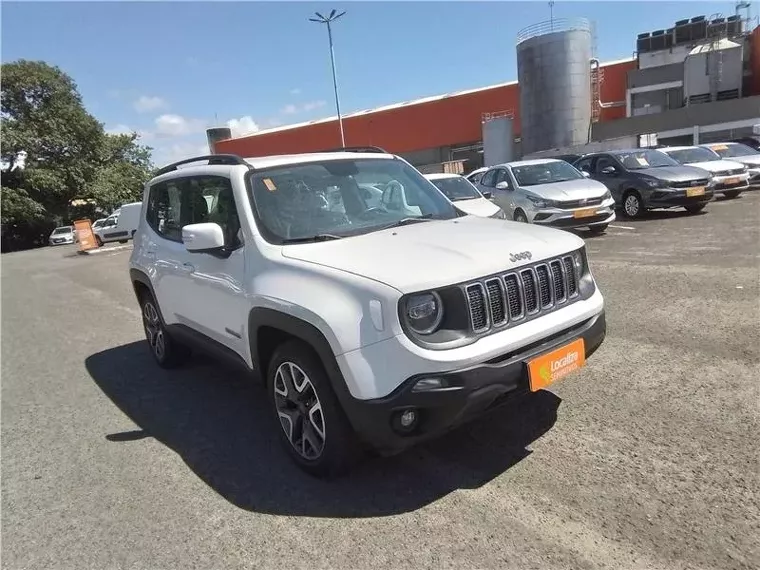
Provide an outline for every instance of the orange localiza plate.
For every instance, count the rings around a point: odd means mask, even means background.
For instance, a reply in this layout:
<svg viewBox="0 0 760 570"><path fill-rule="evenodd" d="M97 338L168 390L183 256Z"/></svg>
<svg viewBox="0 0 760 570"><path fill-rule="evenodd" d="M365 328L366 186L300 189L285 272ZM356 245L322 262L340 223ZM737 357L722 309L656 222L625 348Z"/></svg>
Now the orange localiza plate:
<svg viewBox="0 0 760 570"><path fill-rule="evenodd" d="M546 387L585 365L585 342L580 338L559 348L528 361L528 367L530 390L534 392Z"/></svg>
<svg viewBox="0 0 760 570"><path fill-rule="evenodd" d="M704 195L705 191L705 187L694 187L692 188L687 188L686 193L687 196L690 197L695 196Z"/></svg>
<svg viewBox="0 0 760 570"><path fill-rule="evenodd" d="M587 209L583 209L575 210L573 214L575 218L580 218L589 217L595 215L597 209L593 208L585 208Z"/></svg>

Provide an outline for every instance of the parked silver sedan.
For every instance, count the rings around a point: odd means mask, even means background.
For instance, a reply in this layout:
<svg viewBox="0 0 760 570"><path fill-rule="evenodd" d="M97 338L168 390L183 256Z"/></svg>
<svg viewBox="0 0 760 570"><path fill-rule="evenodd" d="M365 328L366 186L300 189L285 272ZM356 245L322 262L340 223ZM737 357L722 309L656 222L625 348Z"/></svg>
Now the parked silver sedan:
<svg viewBox="0 0 760 570"><path fill-rule="evenodd" d="M611 194L604 184L590 179L564 160L550 159L536 159L502 164L491 167L482 177L478 186L481 192L491 192L493 200L506 212L508 217L517 221L547 225L562 228L588 228L595 233L603 233L611 222L615 220L615 202Z"/></svg>

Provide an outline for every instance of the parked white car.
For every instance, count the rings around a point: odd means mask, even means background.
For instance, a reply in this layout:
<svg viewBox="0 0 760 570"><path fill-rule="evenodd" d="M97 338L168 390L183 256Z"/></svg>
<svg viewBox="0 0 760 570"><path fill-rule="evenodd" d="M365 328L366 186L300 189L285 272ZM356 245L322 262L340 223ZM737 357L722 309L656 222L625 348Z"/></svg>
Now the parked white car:
<svg viewBox="0 0 760 570"><path fill-rule="evenodd" d="M265 380L273 423L287 452L305 471L318 476L336 475L350 466L366 445L388 455L445 432L517 396L540 390L579 368L602 343L606 333L604 302L589 268L583 239L565 232L462 215L407 161L381 151L344 151L244 159L228 155L189 159L163 168L145 186L140 223L130 261L130 278L141 309L145 335L156 362L164 368L181 364L190 345L236 363ZM400 200L373 207L365 203L358 181L398 193Z"/></svg>
<svg viewBox="0 0 760 570"><path fill-rule="evenodd" d="M749 176L749 184L753 186L760 186L760 152L749 146L740 143L732 142L724 142L722 143L710 143L702 145L718 154L721 158L742 163L748 168Z"/></svg>
<svg viewBox="0 0 760 570"><path fill-rule="evenodd" d="M54 229L49 237L49 245L53 246L57 245L72 244L76 242L76 238L74 228L73 226L62 226Z"/></svg>
<svg viewBox="0 0 760 570"><path fill-rule="evenodd" d="M482 167L473 171L465 176L470 182L477 186L479 184L482 177L488 169L488 167Z"/></svg>
<svg viewBox="0 0 760 570"><path fill-rule="evenodd" d="M138 228L140 217L140 213L142 206L142 202L134 202L120 207L115 213L111 214L102 225L93 231L97 243L100 247L105 243L116 241L124 243L133 238Z"/></svg>
<svg viewBox="0 0 760 570"><path fill-rule="evenodd" d="M102 218L97 220L91 225L91 230L95 230L99 228L104 225L108 218Z"/></svg>
<svg viewBox="0 0 760 570"><path fill-rule="evenodd" d="M675 146L658 149L683 165L696 166L711 173L714 186L712 190L716 193L722 193L728 198L735 198L748 188L749 174L748 168L743 163L725 159L709 148L698 146Z"/></svg>
<svg viewBox="0 0 760 570"><path fill-rule="evenodd" d="M425 175L449 200L459 210L465 214L489 218L506 219L506 215L500 207L490 200L491 194L484 195L470 182L465 178L457 174L443 173L434 173Z"/></svg>
<svg viewBox="0 0 760 570"><path fill-rule="evenodd" d="M609 190L602 183L590 179L564 160L554 159L535 159L492 166L482 177L479 187L481 192L492 192L494 201L506 212L508 217L516 221L540 224L561 228L574 228L587 227L594 233L603 233L611 222L615 220L615 202Z"/></svg>

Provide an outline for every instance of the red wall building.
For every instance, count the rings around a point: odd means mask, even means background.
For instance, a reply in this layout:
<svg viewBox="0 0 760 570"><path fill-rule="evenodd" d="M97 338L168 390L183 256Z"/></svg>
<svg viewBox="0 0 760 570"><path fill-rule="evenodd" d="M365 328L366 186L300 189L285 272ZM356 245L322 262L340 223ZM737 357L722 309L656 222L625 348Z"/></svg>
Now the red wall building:
<svg viewBox="0 0 760 570"><path fill-rule="evenodd" d="M407 153L440 147L474 144L482 139L482 118L485 113L511 112L514 116L514 131L517 136L520 131L519 102L519 87L517 82L414 101L404 104L346 115L343 119L346 146L379 146L395 154ZM339 126L336 118L297 125L287 126L260 132L250 136L216 142L214 151L220 153L230 153L248 157L318 151L339 146ZM636 67L636 60L630 59L601 65L603 78L600 84L600 97L603 102L626 101L627 72ZM601 110L600 120L605 121L626 117L625 105Z"/></svg>

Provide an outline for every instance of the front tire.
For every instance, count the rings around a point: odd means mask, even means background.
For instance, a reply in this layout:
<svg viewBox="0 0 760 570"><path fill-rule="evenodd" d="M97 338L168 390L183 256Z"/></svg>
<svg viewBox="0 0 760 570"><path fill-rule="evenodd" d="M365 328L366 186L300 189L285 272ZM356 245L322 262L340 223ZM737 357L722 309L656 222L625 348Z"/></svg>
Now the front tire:
<svg viewBox="0 0 760 570"><path fill-rule="evenodd" d="M623 211L627 217L633 219L642 217L644 212L644 208L642 200L639 194L634 191L630 191L623 197Z"/></svg>
<svg viewBox="0 0 760 570"><path fill-rule="evenodd" d="M168 334L164 323L160 315L156 301L150 293L145 293L142 297L141 304L143 325L148 343L152 354L158 365L163 368L170 369L175 368L183 363L188 359L190 352L188 348L178 342Z"/></svg>
<svg viewBox="0 0 760 570"><path fill-rule="evenodd" d="M733 190L729 191L725 191L724 194L725 198L730 199L734 199L738 197L741 193L741 191L739 190Z"/></svg>
<svg viewBox="0 0 760 570"><path fill-rule="evenodd" d="M527 217L523 211L519 210L517 210L514 214L514 221L522 223L529 223Z"/></svg>
<svg viewBox="0 0 760 570"><path fill-rule="evenodd" d="M606 232L607 228L608 228L608 224L599 224L601 225L590 226L589 228L590 232L594 235L600 235Z"/></svg>
<svg viewBox="0 0 760 570"><path fill-rule="evenodd" d="M316 477L331 478L346 472L360 458L360 449L355 435L333 391L323 365L311 347L297 339L283 343L275 351L267 370L267 386L278 427L278 431L282 444L293 459L304 471Z"/></svg>
<svg viewBox="0 0 760 570"><path fill-rule="evenodd" d="M702 211L706 206L706 204L699 204L697 205L689 205L685 207L686 211L690 214L696 214Z"/></svg>

